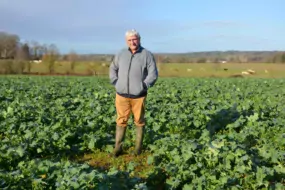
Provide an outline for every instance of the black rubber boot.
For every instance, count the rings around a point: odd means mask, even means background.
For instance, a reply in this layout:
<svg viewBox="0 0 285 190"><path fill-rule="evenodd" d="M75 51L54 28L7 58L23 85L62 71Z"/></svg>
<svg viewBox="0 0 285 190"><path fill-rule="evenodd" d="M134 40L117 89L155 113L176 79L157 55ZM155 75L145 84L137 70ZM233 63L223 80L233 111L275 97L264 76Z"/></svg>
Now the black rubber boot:
<svg viewBox="0 0 285 190"><path fill-rule="evenodd" d="M113 153L114 157L118 157L122 152L123 149L122 148L123 143L125 135L126 129L126 127L121 127L117 125L116 128L115 146L114 152Z"/></svg>
<svg viewBox="0 0 285 190"><path fill-rule="evenodd" d="M136 137L135 150L134 154L136 155L140 155L142 151L142 147L143 143L144 133L145 128L144 126L142 127L136 127Z"/></svg>

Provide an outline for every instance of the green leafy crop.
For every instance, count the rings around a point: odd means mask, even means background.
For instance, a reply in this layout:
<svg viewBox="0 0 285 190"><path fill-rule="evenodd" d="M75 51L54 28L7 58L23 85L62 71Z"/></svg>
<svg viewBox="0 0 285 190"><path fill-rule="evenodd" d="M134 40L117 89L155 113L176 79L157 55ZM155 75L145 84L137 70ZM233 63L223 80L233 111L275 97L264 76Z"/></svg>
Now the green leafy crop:
<svg viewBox="0 0 285 190"><path fill-rule="evenodd" d="M218 79L160 78L154 88L150 89L146 104L146 133L144 141L144 146L147 156L144 160L145 164L152 166L152 170L146 173L141 169L146 178L134 176L134 172L139 164L134 161L124 160L124 166L125 170L111 166L105 169L93 167L87 162L80 162L74 159L77 155L83 155L89 153L99 154L97 150L106 153L111 153L114 144L116 111L114 106L115 90L106 78L80 77L1 77L0 84L0 189L158 189L158 185L166 189L285 189L285 79ZM126 149L134 146L135 131L131 119L124 145Z"/></svg>

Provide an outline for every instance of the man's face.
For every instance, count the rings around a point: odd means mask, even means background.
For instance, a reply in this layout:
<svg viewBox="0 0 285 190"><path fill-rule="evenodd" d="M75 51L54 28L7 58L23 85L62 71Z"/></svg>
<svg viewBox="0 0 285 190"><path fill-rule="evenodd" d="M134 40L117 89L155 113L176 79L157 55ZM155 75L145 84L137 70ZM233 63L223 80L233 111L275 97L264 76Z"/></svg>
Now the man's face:
<svg viewBox="0 0 285 190"><path fill-rule="evenodd" d="M126 42L129 47L132 51L137 50L140 44L140 39L136 36L127 36L126 38Z"/></svg>

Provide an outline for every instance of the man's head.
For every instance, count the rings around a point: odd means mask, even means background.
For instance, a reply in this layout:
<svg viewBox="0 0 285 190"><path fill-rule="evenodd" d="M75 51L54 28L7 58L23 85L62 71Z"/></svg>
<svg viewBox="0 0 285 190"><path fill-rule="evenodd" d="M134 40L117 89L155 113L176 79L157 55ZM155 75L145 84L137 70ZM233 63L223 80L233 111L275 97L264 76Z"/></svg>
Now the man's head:
<svg viewBox="0 0 285 190"><path fill-rule="evenodd" d="M140 39L141 39L140 35L136 30L132 29L132 30L127 31L125 35L126 41L127 44L131 51L134 52L139 48L141 44L140 43Z"/></svg>

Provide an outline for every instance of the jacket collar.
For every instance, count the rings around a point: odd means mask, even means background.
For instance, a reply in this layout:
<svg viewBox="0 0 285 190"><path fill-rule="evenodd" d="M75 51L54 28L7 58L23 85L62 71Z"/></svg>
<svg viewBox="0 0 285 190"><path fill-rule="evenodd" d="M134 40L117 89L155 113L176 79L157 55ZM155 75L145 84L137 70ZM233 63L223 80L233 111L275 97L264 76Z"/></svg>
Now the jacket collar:
<svg viewBox="0 0 285 190"><path fill-rule="evenodd" d="M134 54L142 52L143 49L145 49L141 46L140 45L136 52L132 53L132 51L130 49L129 47L128 49L131 54Z"/></svg>

